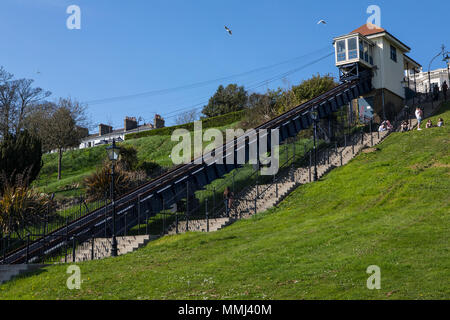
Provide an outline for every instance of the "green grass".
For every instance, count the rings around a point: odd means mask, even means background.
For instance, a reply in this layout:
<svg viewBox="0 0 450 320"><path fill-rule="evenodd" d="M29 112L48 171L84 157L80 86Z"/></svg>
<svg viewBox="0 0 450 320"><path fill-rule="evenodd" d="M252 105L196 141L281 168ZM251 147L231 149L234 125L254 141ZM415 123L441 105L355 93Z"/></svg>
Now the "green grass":
<svg viewBox="0 0 450 320"><path fill-rule="evenodd" d="M131 254L112 259L80 263L83 282L80 290L69 291L66 286L66 266L50 266L34 275L20 278L0 286L0 299L240 299L448 299L450 295L448 279L450 275L449 237L450 215L450 161L449 146L450 103L439 116L446 121L447 127L404 133L394 133L372 153L361 154L346 166L334 170L319 182L299 187L279 207L211 234L188 233L184 235L164 237ZM368 290L366 268L371 265L378 265L381 269L381 290Z"/></svg>

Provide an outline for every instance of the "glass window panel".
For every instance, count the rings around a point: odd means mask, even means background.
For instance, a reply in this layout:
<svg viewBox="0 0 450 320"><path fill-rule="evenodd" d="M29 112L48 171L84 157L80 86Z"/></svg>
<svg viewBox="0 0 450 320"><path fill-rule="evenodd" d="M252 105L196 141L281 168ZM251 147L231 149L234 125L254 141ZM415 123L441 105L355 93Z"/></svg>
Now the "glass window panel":
<svg viewBox="0 0 450 320"><path fill-rule="evenodd" d="M337 61L345 61L346 59L346 42L345 40L341 40L337 42Z"/></svg>
<svg viewBox="0 0 450 320"><path fill-rule="evenodd" d="M397 62L397 51L395 47L391 45L390 47L391 51L391 59L396 62Z"/></svg>
<svg viewBox="0 0 450 320"><path fill-rule="evenodd" d="M364 43L364 60L367 62L369 62L369 55L368 53L369 49L369 45L366 43Z"/></svg>
<svg viewBox="0 0 450 320"><path fill-rule="evenodd" d="M361 39L359 42L360 58L361 59L363 59L364 55L364 47L363 42Z"/></svg>
<svg viewBox="0 0 450 320"><path fill-rule="evenodd" d="M348 39L348 55L349 55L348 59L353 59L357 58L358 53L357 52L357 37Z"/></svg>

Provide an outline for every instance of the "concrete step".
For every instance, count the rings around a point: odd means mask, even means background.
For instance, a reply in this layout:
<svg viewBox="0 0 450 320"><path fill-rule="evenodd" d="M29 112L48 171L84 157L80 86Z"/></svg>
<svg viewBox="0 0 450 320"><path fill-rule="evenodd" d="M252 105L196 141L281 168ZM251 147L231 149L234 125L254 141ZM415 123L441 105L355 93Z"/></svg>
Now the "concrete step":
<svg viewBox="0 0 450 320"><path fill-rule="evenodd" d="M118 255L123 255L134 251L145 245L150 239L150 235L145 235L141 236L137 236L117 237L118 249ZM111 256L111 238L99 238L94 240L94 259L96 260L106 258ZM87 241L77 247L75 254L75 262L80 262L84 261L91 260L92 256L92 241ZM67 261L72 263L73 259L72 254L67 254ZM61 261L62 262L66 261L64 257Z"/></svg>

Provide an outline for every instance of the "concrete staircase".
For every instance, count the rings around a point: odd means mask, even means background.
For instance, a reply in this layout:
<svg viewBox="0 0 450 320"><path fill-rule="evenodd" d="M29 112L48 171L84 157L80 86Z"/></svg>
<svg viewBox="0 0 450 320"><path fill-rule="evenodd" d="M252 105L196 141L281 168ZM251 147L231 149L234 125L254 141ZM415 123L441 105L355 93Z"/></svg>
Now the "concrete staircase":
<svg viewBox="0 0 450 320"><path fill-rule="evenodd" d="M4 283L11 280L11 279L20 275L32 272L40 268L44 267L44 265L30 264L20 264L16 265L0 265L0 284Z"/></svg>
<svg viewBox="0 0 450 320"><path fill-rule="evenodd" d="M106 258L111 257L111 238L96 238L92 247L92 240L87 241L76 248L75 255L75 262L81 262L85 261L92 260L92 253L94 256L94 260L102 259ZM151 240L149 235L144 235L142 236L137 236L117 237L118 247L118 255L123 255L134 251L138 249L146 244ZM67 262L69 263L73 262L73 255L69 254L67 257ZM65 263L65 258L60 261Z"/></svg>
<svg viewBox="0 0 450 320"><path fill-rule="evenodd" d="M209 222L209 232L214 232L223 228L229 225L235 221L231 218L224 217L226 218L217 218L206 220L207 219L197 220L189 220L188 225L186 221L178 221L178 233L185 233L187 230L187 226L189 232L207 232L207 225ZM176 229L176 222L170 226L168 230L167 235L172 235L177 234Z"/></svg>
<svg viewBox="0 0 450 320"><path fill-rule="evenodd" d="M278 180L276 184L254 186L242 192L236 197L231 213L233 217L240 218L246 218L256 213L263 212L277 205L282 201L294 190L300 185L305 184L310 182L310 172L308 167L306 168L296 168L285 172ZM359 138L359 140L354 146L340 147L330 153L330 161L323 160L317 165L318 177L319 179L331 170L337 167L345 165L364 149L371 147L373 138L373 146L380 143L388 136L390 132L383 132L379 134L375 132L371 134L364 134L364 139ZM257 195L256 208L254 199Z"/></svg>

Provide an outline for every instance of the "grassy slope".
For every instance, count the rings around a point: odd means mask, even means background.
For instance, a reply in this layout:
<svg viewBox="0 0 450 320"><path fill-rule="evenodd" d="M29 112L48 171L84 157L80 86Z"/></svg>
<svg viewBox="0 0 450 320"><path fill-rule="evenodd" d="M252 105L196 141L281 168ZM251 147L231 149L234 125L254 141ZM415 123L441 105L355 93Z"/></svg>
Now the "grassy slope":
<svg viewBox="0 0 450 320"><path fill-rule="evenodd" d="M450 104L444 112L447 127L393 135L380 145L377 152L360 155L347 166L334 170L318 183L300 187L277 208L248 220L239 222L221 231L210 234L188 234L163 238L134 253L117 258L80 264L83 282L81 291L69 291L66 287L66 266L48 267L39 274L11 282L0 286L0 299L20 298L105 299L113 298L150 299L158 298L217 299L222 298L251 299L259 298L278 299L432 299L448 299L450 292L448 281L450 273L449 245L450 205L448 196L450 189L450 162L449 145ZM366 287L368 265L380 265L382 275L381 290L370 291Z"/></svg>

